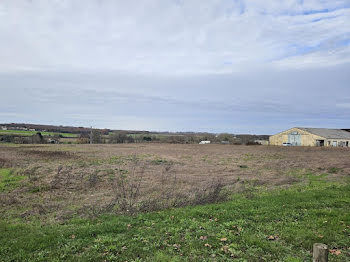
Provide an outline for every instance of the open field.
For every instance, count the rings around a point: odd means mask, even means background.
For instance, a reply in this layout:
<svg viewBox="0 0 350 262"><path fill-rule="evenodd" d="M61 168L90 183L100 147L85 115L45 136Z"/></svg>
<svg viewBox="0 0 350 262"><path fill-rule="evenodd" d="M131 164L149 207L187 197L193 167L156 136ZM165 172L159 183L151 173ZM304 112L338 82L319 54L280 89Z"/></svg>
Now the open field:
<svg viewBox="0 0 350 262"><path fill-rule="evenodd" d="M38 131L17 130L0 130L0 135L10 135L27 136L31 136L37 133ZM79 137L79 134L65 133L47 132L39 132L44 136L50 136L61 135L62 137L73 138Z"/></svg>
<svg viewBox="0 0 350 262"><path fill-rule="evenodd" d="M350 259L350 190L349 186L350 168L350 150L343 148L321 148L209 145L129 144L107 145L14 145L0 145L0 221L1 239L0 255L7 261L28 258L39 261L51 259L106 261L223 261L235 259L239 261L304 261L310 259L311 246L315 242L325 242L335 251L330 256L330 261L345 261Z"/></svg>

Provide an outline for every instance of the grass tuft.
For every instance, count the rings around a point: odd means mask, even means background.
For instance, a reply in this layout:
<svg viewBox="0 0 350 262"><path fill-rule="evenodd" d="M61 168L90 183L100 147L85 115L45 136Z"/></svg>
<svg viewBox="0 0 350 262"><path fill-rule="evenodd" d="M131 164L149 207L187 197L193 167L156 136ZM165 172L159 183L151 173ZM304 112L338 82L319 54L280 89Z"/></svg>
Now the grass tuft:
<svg viewBox="0 0 350 262"><path fill-rule="evenodd" d="M18 175L11 169L1 168L0 169L0 192L3 192L10 191L18 187L20 183L20 181L24 179L25 177L26 176Z"/></svg>

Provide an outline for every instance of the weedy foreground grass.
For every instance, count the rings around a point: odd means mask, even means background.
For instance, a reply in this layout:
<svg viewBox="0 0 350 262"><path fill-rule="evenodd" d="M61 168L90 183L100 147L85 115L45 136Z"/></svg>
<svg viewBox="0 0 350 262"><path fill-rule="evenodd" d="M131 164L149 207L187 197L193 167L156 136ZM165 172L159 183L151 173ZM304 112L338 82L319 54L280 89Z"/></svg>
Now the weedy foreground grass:
<svg viewBox="0 0 350 262"><path fill-rule="evenodd" d="M4 221L0 222L0 256L2 261L167 261L311 261L312 243L319 242L327 244L331 250L329 261L350 261L350 182L333 183L313 177L308 185L297 185L290 188L257 192L248 197L243 194L234 195L233 200L225 203L165 210L157 212L139 214L135 216L101 216L95 219L86 219L74 218L62 224L52 224L44 225L39 222Z"/></svg>

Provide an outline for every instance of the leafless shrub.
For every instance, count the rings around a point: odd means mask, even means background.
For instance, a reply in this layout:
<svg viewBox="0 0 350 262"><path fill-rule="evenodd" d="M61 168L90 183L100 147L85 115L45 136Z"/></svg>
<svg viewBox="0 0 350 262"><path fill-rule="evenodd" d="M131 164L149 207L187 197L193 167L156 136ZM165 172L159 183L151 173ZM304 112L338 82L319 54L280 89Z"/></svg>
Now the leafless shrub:
<svg viewBox="0 0 350 262"><path fill-rule="evenodd" d="M28 177L29 181L29 182L33 184L39 180L39 176L38 172L37 172L40 167L39 166L36 166L29 168L24 171L24 174Z"/></svg>
<svg viewBox="0 0 350 262"><path fill-rule="evenodd" d="M38 214L41 215L46 214L47 212L47 210L44 205L40 204L34 204L33 207L33 211Z"/></svg>
<svg viewBox="0 0 350 262"><path fill-rule="evenodd" d="M224 192L224 189L225 185L219 180L211 180L213 181L206 186L206 187L198 189L195 193L194 196L193 203L190 203L196 205L200 205L212 203L215 203L226 200L228 196L228 192Z"/></svg>
<svg viewBox="0 0 350 262"><path fill-rule="evenodd" d="M172 171L173 163L169 163L163 167L160 173L160 177L159 184L153 186L152 191L153 193L147 195L147 198L142 197L141 191L141 187L144 182L144 166L140 166L136 159L133 162L133 166L130 172L120 169L116 170L116 176L113 178L114 198L110 204L106 208L107 211L113 211L124 213L148 212L175 207L182 207L190 205L199 205L218 202L227 199L228 194L223 192L224 184L217 180L213 180L204 186L190 189L183 188L184 184L183 181L178 180L176 173Z"/></svg>
<svg viewBox="0 0 350 262"><path fill-rule="evenodd" d="M15 195L5 194L6 193L1 193L0 196L0 206L7 206L11 205L18 204L21 202L20 199L18 199Z"/></svg>
<svg viewBox="0 0 350 262"><path fill-rule="evenodd" d="M110 211L110 204L106 206L98 205L85 205L76 211L78 215L86 217L94 218L98 216L107 211ZM64 220L68 217L69 219L73 214L73 212L69 214L64 214L61 219Z"/></svg>
<svg viewBox="0 0 350 262"><path fill-rule="evenodd" d="M7 159L3 158L0 158L0 168L8 167L10 163Z"/></svg>
<svg viewBox="0 0 350 262"><path fill-rule="evenodd" d="M139 162L135 154L132 160L132 168L130 171L120 168L116 169L114 176L111 179L113 190L114 197L112 201L106 208L109 211L116 208L118 212L127 213L133 213L137 210L136 206L140 197L140 191L141 185L143 181L144 170L144 166L139 167Z"/></svg>
<svg viewBox="0 0 350 262"><path fill-rule="evenodd" d="M98 173L98 171L95 171L95 172L89 175L89 180L88 178L89 183L89 187L92 188L96 186L99 180Z"/></svg>
<svg viewBox="0 0 350 262"><path fill-rule="evenodd" d="M211 203L215 203L226 200L228 196L228 192L224 192L224 184L219 181L212 180L209 184L202 187L193 188L190 190L182 190L180 183L174 182L167 186L162 189L157 189L159 193L157 195L142 201L139 206L139 211L144 212L154 211L168 208L179 207L183 207L193 205L202 205ZM172 181L176 181L175 179Z"/></svg>
<svg viewBox="0 0 350 262"><path fill-rule="evenodd" d="M35 216L41 216L47 214L48 211L43 205L39 204L34 204L31 208L30 210L27 210L20 214L22 215L19 215L23 218L27 218Z"/></svg>
<svg viewBox="0 0 350 262"><path fill-rule="evenodd" d="M52 180L50 184L52 190L53 189L58 189L62 187L67 186L70 182L71 178L71 174L72 168L71 166L64 167L60 165L57 169L57 171Z"/></svg>

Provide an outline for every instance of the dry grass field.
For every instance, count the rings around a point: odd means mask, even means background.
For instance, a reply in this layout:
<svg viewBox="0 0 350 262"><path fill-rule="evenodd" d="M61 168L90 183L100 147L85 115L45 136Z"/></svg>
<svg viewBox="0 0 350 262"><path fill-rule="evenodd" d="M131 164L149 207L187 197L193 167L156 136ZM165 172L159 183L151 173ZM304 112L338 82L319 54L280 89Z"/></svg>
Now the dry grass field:
<svg viewBox="0 0 350 262"><path fill-rule="evenodd" d="M13 173L7 178L0 178L0 216L6 220L18 218L29 220L37 218L45 222L64 221L76 215L87 217L95 216L104 213L131 213L158 210L166 208L219 202L238 192L248 195L261 188L270 189L277 187L286 187L299 183L308 183L311 176L320 176L327 180L340 182L350 174L350 150L342 148L318 148L226 145L187 145L165 144L120 144L116 145L0 145L0 169Z"/></svg>

